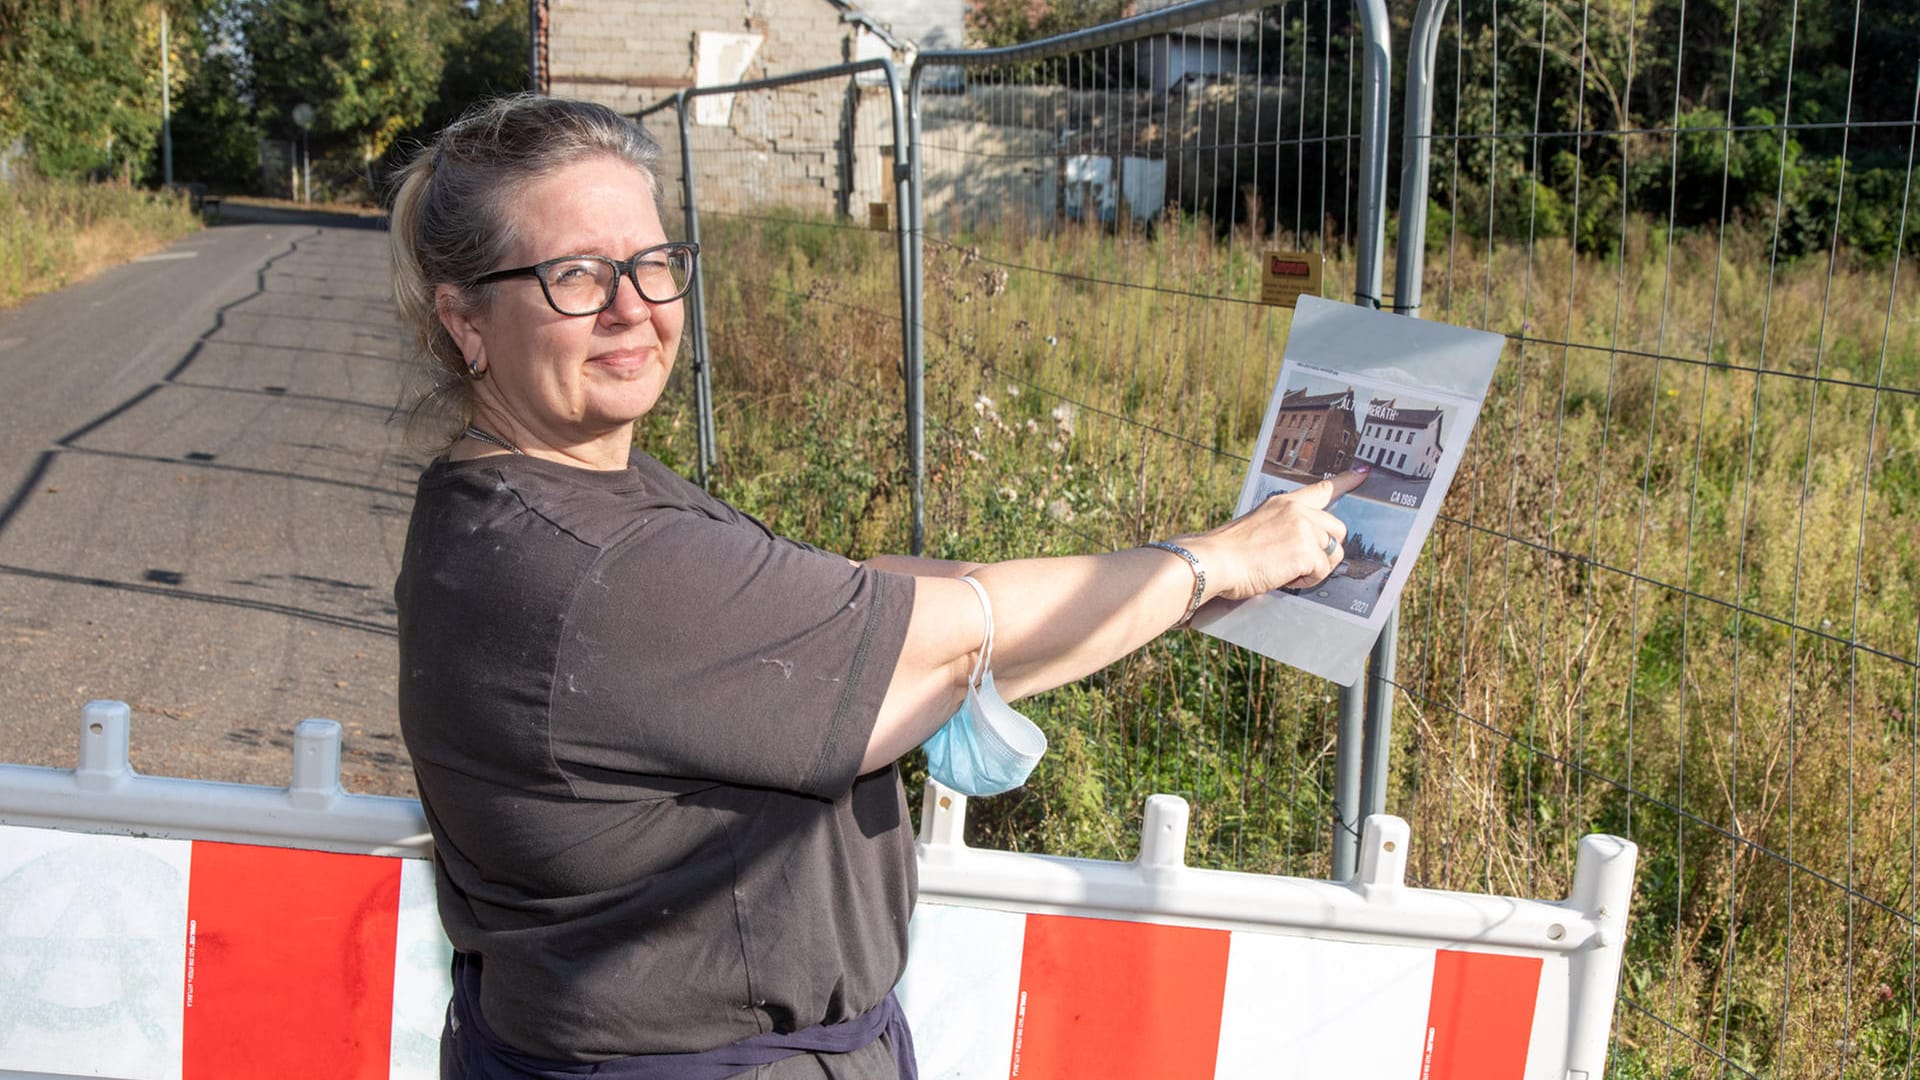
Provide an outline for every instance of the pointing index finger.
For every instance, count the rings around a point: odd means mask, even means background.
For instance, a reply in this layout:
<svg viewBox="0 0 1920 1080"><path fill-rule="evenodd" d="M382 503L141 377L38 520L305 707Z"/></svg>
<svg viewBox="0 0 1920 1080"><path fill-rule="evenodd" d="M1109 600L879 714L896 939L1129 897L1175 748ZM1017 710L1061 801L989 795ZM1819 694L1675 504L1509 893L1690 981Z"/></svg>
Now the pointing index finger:
<svg viewBox="0 0 1920 1080"><path fill-rule="evenodd" d="M1344 495L1358 488L1367 478L1371 470L1370 466L1358 465L1348 470L1297 490L1296 494L1308 505L1316 509L1325 509Z"/></svg>

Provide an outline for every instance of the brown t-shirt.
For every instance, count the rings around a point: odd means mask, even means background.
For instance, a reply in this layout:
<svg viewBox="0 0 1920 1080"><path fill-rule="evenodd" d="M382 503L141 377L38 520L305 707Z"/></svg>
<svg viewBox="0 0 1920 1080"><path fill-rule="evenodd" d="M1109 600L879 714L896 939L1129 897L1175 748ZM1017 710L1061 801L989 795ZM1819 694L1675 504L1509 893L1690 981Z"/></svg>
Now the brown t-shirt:
<svg viewBox="0 0 1920 1080"><path fill-rule="evenodd" d="M502 1039L532 1056L569 1060L706 1050L754 1035L846 1020L880 1003L902 973L916 880L911 831L896 769L855 776L905 635L913 594L911 578L864 570L840 557L773 536L761 523L712 498L639 453L628 470L597 473L521 456L434 463L421 478L398 583L401 723L435 841L441 915L454 948L485 956L481 1010Z"/></svg>

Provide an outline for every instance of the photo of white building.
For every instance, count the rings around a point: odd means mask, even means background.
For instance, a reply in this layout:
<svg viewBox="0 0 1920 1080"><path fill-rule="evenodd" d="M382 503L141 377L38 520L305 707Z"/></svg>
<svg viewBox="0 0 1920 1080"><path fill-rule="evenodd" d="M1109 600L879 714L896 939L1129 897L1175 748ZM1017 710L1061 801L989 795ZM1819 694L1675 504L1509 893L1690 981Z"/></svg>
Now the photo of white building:
<svg viewBox="0 0 1920 1080"><path fill-rule="evenodd" d="M1397 398L1375 399L1370 401L1361 422L1360 443L1355 459L1403 477L1425 479L1432 477L1443 456L1442 431L1443 410L1436 408L1401 408Z"/></svg>

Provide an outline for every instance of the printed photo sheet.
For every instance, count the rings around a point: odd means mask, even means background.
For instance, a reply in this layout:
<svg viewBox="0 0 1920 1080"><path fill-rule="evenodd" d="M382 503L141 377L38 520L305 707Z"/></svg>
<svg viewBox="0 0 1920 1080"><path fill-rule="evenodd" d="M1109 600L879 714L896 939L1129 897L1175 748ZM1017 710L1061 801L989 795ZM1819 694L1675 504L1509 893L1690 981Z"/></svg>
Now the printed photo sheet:
<svg viewBox="0 0 1920 1080"><path fill-rule="evenodd" d="M1265 500L1365 464L1371 471L1363 484L1327 508L1347 526L1344 557L1332 576L1311 587L1273 592L1250 600L1210 602L1194 619L1195 628L1348 686L1363 674L1368 653L1399 597L1460 462L1505 340L1500 336L1303 296L1294 316L1281 367L1236 510L1243 515Z"/></svg>

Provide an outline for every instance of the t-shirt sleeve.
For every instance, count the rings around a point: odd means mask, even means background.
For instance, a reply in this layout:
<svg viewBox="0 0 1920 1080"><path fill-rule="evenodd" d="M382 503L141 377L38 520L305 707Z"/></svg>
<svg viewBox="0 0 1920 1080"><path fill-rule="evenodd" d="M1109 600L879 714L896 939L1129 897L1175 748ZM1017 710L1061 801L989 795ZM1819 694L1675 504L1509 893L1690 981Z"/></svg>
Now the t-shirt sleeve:
<svg viewBox="0 0 1920 1080"><path fill-rule="evenodd" d="M580 582L562 629L549 714L555 765L582 780L613 779L602 773L635 773L776 788L832 797L852 786L905 636L913 598L912 578L864 569L840 557L781 540L761 530L683 510L664 510L646 516L630 534L608 546Z"/></svg>

